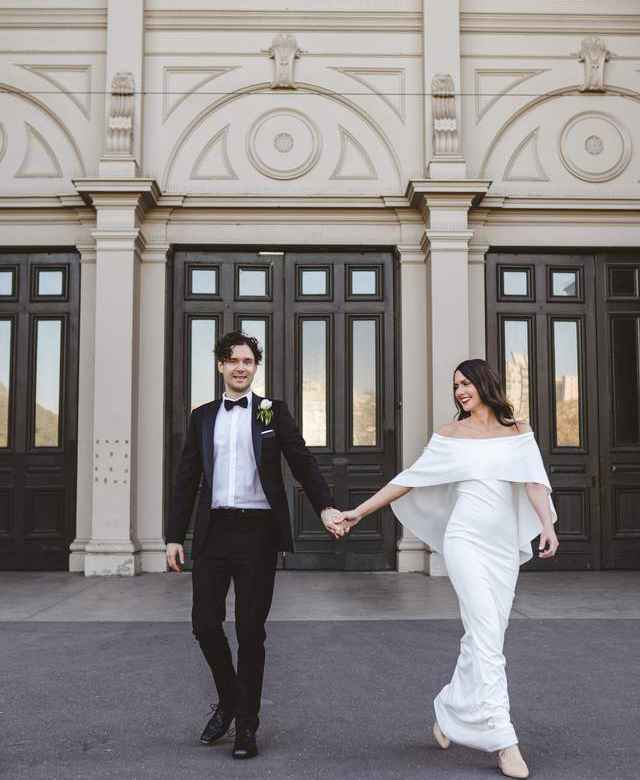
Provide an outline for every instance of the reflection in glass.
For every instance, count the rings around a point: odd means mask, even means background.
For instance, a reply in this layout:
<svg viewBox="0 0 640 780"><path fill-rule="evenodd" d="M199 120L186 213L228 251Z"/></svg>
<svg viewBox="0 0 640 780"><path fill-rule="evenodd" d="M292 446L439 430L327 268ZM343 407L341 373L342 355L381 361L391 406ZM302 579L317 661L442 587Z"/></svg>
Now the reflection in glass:
<svg viewBox="0 0 640 780"><path fill-rule="evenodd" d="M377 439L376 415L377 409L376 376L377 346L377 320L352 320L352 446L375 446Z"/></svg>
<svg viewBox="0 0 640 780"><path fill-rule="evenodd" d="M566 272L562 271L552 271L552 295L556 297L576 297L578 293L577 286L577 272L573 271Z"/></svg>
<svg viewBox="0 0 640 780"><path fill-rule="evenodd" d="M304 270L301 272L302 280L302 295L327 295L328 291L327 286L327 271L323 270Z"/></svg>
<svg viewBox="0 0 640 780"><path fill-rule="evenodd" d="M59 416L61 375L62 339L62 320L37 320L36 386L35 411L35 428L34 447L59 447Z"/></svg>
<svg viewBox="0 0 640 780"><path fill-rule="evenodd" d="M553 321L553 342L554 350L556 425L555 438L556 446L580 447L580 386L578 368L578 323L574 321Z"/></svg>
<svg viewBox="0 0 640 780"><path fill-rule="evenodd" d="M0 447L9 447L8 431L9 425L9 402L12 336L12 320L0 320Z"/></svg>
<svg viewBox="0 0 640 780"><path fill-rule="evenodd" d="M503 320L504 357L505 363L504 367L505 387L507 397L514 409L515 419L530 422L531 413L530 406L530 355L528 321L514 320Z"/></svg>
<svg viewBox="0 0 640 780"><path fill-rule="evenodd" d="M524 270L522 271L512 271L502 271L502 277L503 295L524 296L529 296L528 281L528 272Z"/></svg>
<svg viewBox="0 0 640 780"><path fill-rule="evenodd" d="M266 324L266 320L246 319L240 319L240 330L247 335L257 339L263 352L262 361L259 366L251 389L257 394L262 396L266 396L266 368L268 357L267 351Z"/></svg>
<svg viewBox="0 0 640 780"><path fill-rule="evenodd" d="M196 295L217 295L217 273L216 269L199 269L195 268L191 270L191 294Z"/></svg>
<svg viewBox="0 0 640 780"><path fill-rule="evenodd" d="M312 320L308 319L302 321L301 349L302 365L302 434L308 446L327 446L327 323L323 320Z"/></svg>
<svg viewBox="0 0 640 780"><path fill-rule="evenodd" d="M351 295L377 295L377 272L374 270L351 270Z"/></svg>
<svg viewBox="0 0 640 780"><path fill-rule="evenodd" d="M640 445L640 422L639 418L640 376L639 372L640 352L640 317L629 315L612 317L611 324L612 367L613 380L612 393L613 427L616 446Z"/></svg>
<svg viewBox="0 0 640 780"><path fill-rule="evenodd" d="M267 294L267 269L241 269L239 271L239 280L238 284L239 290L239 295L245 297L265 297Z"/></svg>
<svg viewBox="0 0 640 780"><path fill-rule="evenodd" d="M626 267L615 267L609 268L609 293L612 296L625 297L634 297L638 294L637 285L637 273L636 268L632 266Z"/></svg>
<svg viewBox="0 0 640 780"><path fill-rule="evenodd" d="M37 294L40 296L63 296L64 274L63 270L47 271L42 270L38 272L38 283Z"/></svg>
<svg viewBox="0 0 640 780"><path fill-rule="evenodd" d="M216 387L215 383L216 369L215 357L213 353L216 339L216 321L212 319L191 319L190 377L190 410L216 399Z"/></svg>
<svg viewBox="0 0 640 780"><path fill-rule="evenodd" d="M13 296L14 293L13 288L13 280L14 276L13 271L0 271L0 296Z"/></svg>

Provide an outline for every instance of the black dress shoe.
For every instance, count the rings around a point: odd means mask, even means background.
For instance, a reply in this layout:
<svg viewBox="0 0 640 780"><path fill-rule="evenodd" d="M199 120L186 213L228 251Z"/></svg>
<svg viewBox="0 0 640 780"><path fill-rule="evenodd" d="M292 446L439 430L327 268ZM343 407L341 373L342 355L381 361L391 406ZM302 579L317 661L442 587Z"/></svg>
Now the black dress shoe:
<svg viewBox="0 0 640 780"><path fill-rule="evenodd" d="M211 744L218 740L226 734L233 720L234 716L233 710L225 709L219 703L215 710L212 704L213 714L204 729L200 737L200 741L205 744Z"/></svg>
<svg viewBox="0 0 640 780"><path fill-rule="evenodd" d="M235 742L232 755L236 759L247 759L252 758L258 755L258 750L256 740L256 733L254 729L243 727L236 727L236 733Z"/></svg>

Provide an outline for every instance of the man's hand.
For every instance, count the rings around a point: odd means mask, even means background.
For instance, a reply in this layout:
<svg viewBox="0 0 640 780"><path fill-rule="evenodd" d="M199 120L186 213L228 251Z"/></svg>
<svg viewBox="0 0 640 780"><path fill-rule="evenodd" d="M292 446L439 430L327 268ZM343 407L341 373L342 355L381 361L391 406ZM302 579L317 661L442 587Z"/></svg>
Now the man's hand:
<svg viewBox="0 0 640 780"><path fill-rule="evenodd" d="M341 513L342 517L343 524L346 533L349 533L351 529L361 521L362 516L358 514L355 510L350 510Z"/></svg>
<svg viewBox="0 0 640 780"><path fill-rule="evenodd" d="M170 569L177 572L181 572L184 564L184 550L182 544L172 543L166 544L166 557L167 563Z"/></svg>
<svg viewBox="0 0 640 780"><path fill-rule="evenodd" d="M329 507L323 510L321 514L321 518L324 525L328 532L332 534L337 539L342 537L346 531L342 519L342 514L337 508Z"/></svg>

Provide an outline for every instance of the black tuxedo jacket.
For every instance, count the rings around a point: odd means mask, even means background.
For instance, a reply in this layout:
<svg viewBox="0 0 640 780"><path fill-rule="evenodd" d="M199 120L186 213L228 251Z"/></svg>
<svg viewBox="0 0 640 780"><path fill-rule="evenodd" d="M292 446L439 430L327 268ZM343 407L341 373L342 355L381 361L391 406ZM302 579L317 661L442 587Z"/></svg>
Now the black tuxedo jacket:
<svg viewBox="0 0 640 780"><path fill-rule="evenodd" d="M252 433L254 453L261 484L275 517L278 550L293 551L290 516L281 469L281 453L285 456L293 474L301 485L317 513L333 505L333 498L314 457L308 449L284 401L273 400L271 423L265 426L257 417L262 397L252 394ZM193 508L194 500L199 486L202 481L194 529L192 559L196 558L206 539L211 521L214 432L215 419L222 402L218 400L195 408L191 415L184 447L178 467L172 508L167 529L166 543L183 543Z"/></svg>

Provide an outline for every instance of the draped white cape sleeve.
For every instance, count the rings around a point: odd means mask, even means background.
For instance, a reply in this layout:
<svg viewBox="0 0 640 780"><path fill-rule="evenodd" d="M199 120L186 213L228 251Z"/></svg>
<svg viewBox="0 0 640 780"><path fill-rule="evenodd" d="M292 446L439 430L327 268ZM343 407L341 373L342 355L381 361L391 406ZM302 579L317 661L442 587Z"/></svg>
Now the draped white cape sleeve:
<svg viewBox="0 0 640 780"><path fill-rule="evenodd" d="M455 483L468 480L502 480L515 483L515 510L517 514L520 565L532 558L531 541L542 532L540 520L526 492L526 483L542 484L547 490L553 522L557 522L557 516L551 497L551 488L533 432L517 435L480 439L446 437L435 433L416 462L391 480L392 484L414 488L409 492L391 503L391 507L398 520L433 550L442 552L446 526L456 500Z"/></svg>

